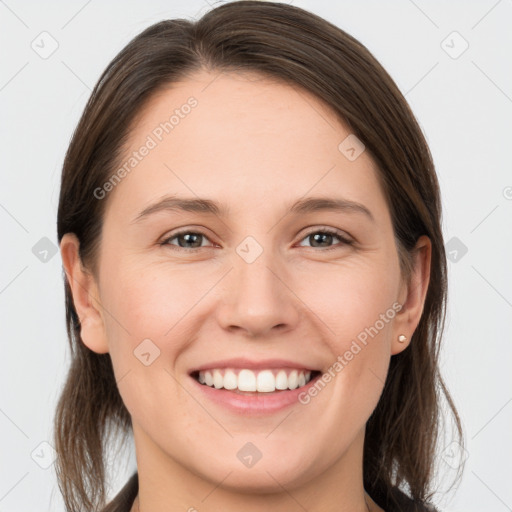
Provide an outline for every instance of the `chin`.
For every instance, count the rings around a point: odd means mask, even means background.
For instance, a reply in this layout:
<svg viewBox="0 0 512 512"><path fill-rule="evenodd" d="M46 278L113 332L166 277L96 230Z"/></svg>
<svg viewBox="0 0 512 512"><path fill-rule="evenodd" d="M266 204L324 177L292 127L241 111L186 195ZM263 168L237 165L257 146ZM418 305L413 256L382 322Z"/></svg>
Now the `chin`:
<svg viewBox="0 0 512 512"><path fill-rule="evenodd" d="M232 460L228 460L226 454L219 454L218 458L209 462L208 467L203 467L200 473L206 478L217 484L222 481L222 487L235 492L246 493L267 493L282 492L283 488L292 489L304 484L314 476L313 460L311 466L306 465L308 456L304 453L294 449L292 453L274 452L267 450L262 450L261 458L251 464L244 465L235 454ZM239 458L243 458L243 452Z"/></svg>
<svg viewBox="0 0 512 512"><path fill-rule="evenodd" d="M229 475L222 483L222 487L227 490L234 492L248 494L261 494L282 492L283 488L292 489L302 484L303 482L308 480L304 467L298 468L275 468L271 461L267 465L258 467L248 468L241 468L236 466L229 469L227 467L224 476ZM218 483L221 476L219 472L215 474L214 482Z"/></svg>

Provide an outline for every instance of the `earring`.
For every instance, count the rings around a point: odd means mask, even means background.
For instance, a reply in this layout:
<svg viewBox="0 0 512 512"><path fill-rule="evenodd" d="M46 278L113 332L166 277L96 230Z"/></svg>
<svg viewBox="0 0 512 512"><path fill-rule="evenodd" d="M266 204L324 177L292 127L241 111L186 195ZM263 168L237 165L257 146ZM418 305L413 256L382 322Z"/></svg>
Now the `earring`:
<svg viewBox="0 0 512 512"><path fill-rule="evenodd" d="M398 336L398 341L401 343L403 343L407 341L407 337L403 334Z"/></svg>

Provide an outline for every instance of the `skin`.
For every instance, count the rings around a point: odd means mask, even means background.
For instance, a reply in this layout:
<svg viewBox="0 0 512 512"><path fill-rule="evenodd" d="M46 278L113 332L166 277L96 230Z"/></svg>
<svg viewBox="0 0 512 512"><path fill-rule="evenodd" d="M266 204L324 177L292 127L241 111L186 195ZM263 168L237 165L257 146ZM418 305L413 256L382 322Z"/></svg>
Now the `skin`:
<svg viewBox="0 0 512 512"><path fill-rule="evenodd" d="M429 238L419 238L411 281L407 283L401 278L391 219L373 161L366 151L350 162L337 148L350 133L329 108L305 91L252 74L198 72L154 96L139 116L130 137L128 153L139 148L153 129L193 95L199 103L108 195L96 276L83 267L78 257L78 240L68 233L61 242L61 254L81 324L81 339L93 352L110 353L119 390L132 419L139 476L139 495L132 510L159 512L164 510L235 511L367 511L361 472L365 425L381 394L391 356L405 349L409 342L398 343L400 333L410 339L420 319L429 280L431 249ZM256 417L232 413L199 394L187 371L209 361L232 357L292 359L326 371L351 345L361 331L375 323L396 302L403 307L308 405L297 403L280 412ZM162 211L133 222L143 209L169 194L213 199L229 208L224 218L210 213ZM342 197L366 205L375 220L356 212L319 211L297 215L288 213L287 206L304 196ZM160 356L147 367L132 352L148 337L159 348ZM235 249L249 235L264 249L261 255L249 265ZM203 232L202 247L194 252L180 239L170 238L179 228ZM249 441L256 445L263 457L251 468L244 467L236 453ZM310 235L328 227L338 229L355 243L349 245L334 236L320 247ZM382 510L367 496L371 511Z"/></svg>

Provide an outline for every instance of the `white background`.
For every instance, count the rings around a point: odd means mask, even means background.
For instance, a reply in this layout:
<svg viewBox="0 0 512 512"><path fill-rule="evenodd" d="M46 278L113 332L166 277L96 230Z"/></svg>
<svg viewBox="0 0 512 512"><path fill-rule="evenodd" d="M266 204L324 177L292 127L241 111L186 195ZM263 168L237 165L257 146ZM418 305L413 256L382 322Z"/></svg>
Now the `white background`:
<svg viewBox="0 0 512 512"><path fill-rule="evenodd" d="M467 438L466 470L460 487L436 500L444 511L512 511L512 356L512 157L510 152L512 129L512 4L511 0L453 1L398 0L390 1L293 1L295 5L317 13L359 39L380 60L408 99L431 146L442 190L444 212L443 227L446 243L455 237L467 247L467 253L458 252L458 261L449 262L449 307L443 354L443 371L461 414ZM0 512L64 511L52 466L45 470L38 465L51 456L51 448L41 443L51 441L51 421L68 362L61 260L58 253L41 262L31 249L45 236L56 244L56 217L61 166L69 140L91 90L106 65L135 35L154 22L175 17L195 19L211 7L204 1L166 1L146 0L138 2L58 1L45 2L5 0L0 2L2 63L0 67L1 149L0 216L1 244L0 303L1 348L0 445ZM46 31L59 43L56 51L44 60L31 47L32 41L42 46L40 33ZM133 467L133 458L116 469L115 493ZM452 476L446 455L440 454L442 475ZM470 47L457 58L451 58L464 48L464 39ZM50 48L51 40L46 38L45 48Z"/></svg>

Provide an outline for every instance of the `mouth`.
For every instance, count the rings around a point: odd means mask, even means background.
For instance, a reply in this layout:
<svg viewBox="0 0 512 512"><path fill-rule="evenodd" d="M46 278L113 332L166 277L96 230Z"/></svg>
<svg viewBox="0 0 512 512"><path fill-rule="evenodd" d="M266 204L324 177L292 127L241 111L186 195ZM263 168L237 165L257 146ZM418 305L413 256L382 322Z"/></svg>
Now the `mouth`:
<svg viewBox="0 0 512 512"><path fill-rule="evenodd" d="M194 385L191 389L201 398L228 413L245 416L263 416L280 412L290 407L298 406L303 407L301 396L307 393L310 387L316 385L317 380L321 378L322 371L317 368L307 366L300 362L283 359L269 359L257 361L245 358L232 358L228 360L212 361L205 365L189 369L188 373Z"/></svg>
<svg viewBox="0 0 512 512"><path fill-rule="evenodd" d="M279 393L299 389L304 387L321 374L319 370L308 370L300 368L267 368L258 370L246 368L236 368L212 368L205 370L199 370L191 372L190 376L203 386L218 390L225 390L242 395L253 395Z"/></svg>

